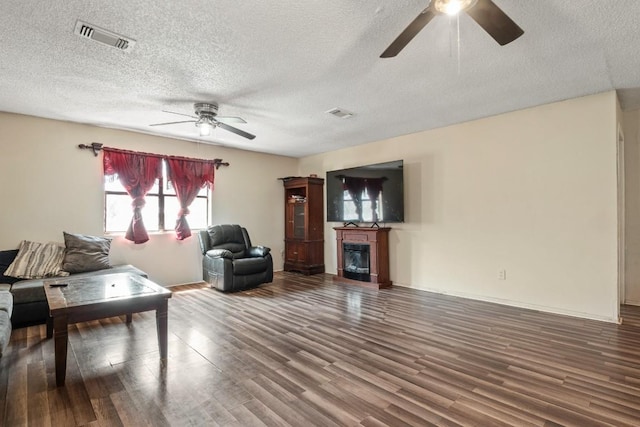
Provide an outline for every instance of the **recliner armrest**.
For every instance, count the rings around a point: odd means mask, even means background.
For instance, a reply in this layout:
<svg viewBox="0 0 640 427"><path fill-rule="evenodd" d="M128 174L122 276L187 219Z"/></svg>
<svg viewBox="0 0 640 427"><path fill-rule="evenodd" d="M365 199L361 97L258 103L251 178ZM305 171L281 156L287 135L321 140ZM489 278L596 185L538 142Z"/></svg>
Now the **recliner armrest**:
<svg viewBox="0 0 640 427"><path fill-rule="evenodd" d="M220 258L233 259L233 254L231 251L224 249L213 249L208 251L207 251L205 255L212 258Z"/></svg>
<svg viewBox="0 0 640 427"><path fill-rule="evenodd" d="M251 257L263 257L270 253L270 249L269 247L261 246L253 246L248 249L248 256Z"/></svg>

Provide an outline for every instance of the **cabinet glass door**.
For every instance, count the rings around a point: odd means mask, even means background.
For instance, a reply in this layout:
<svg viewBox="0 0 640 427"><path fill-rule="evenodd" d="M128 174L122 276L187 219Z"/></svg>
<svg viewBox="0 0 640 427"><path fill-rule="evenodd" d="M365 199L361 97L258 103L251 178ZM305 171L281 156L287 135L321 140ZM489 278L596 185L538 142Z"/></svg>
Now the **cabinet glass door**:
<svg viewBox="0 0 640 427"><path fill-rule="evenodd" d="M294 220L294 232L293 234L295 238L305 238L305 203L296 203L294 209L293 222Z"/></svg>

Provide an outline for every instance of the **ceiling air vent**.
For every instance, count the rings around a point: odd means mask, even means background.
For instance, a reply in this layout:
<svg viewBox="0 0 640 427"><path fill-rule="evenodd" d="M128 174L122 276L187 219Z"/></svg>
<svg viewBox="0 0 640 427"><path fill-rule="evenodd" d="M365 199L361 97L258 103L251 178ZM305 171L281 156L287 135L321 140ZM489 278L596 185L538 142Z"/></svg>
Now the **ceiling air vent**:
<svg viewBox="0 0 640 427"><path fill-rule="evenodd" d="M326 111L326 113L331 114L339 118L343 119L347 119L353 117L353 113L343 110L339 108L333 108L333 109Z"/></svg>
<svg viewBox="0 0 640 427"><path fill-rule="evenodd" d="M90 39L113 47L125 52L130 52L137 41L126 37L87 23L78 20L76 23L74 33L84 38Z"/></svg>

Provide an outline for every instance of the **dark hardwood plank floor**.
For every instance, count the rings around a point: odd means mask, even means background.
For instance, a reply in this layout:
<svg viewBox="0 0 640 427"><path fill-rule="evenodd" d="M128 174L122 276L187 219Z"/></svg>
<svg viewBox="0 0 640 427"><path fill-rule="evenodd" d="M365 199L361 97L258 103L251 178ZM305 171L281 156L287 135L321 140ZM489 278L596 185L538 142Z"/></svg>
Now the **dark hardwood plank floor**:
<svg viewBox="0 0 640 427"><path fill-rule="evenodd" d="M243 293L223 294L199 284L176 287L169 303L169 358L166 364L159 362L154 312L135 314L130 326L120 317L71 326L66 387L56 388L52 340L47 340L44 325L14 330L7 352L0 360L0 426L352 426L426 426L430 425L517 426L640 426L640 307L623 307L624 325L578 319L396 287L379 291L335 284L329 275L304 276L291 273L277 273L273 283Z"/></svg>

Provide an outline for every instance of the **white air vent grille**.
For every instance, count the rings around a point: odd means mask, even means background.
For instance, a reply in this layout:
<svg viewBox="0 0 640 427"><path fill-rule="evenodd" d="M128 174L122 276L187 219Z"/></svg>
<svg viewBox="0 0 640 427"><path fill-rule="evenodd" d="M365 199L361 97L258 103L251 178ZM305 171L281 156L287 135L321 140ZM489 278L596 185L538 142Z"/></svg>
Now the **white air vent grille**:
<svg viewBox="0 0 640 427"><path fill-rule="evenodd" d="M350 112L343 110L339 108L333 108L333 109L326 111L326 113L331 114L339 118L343 119L347 119L353 117L354 114Z"/></svg>
<svg viewBox="0 0 640 427"><path fill-rule="evenodd" d="M137 41L126 37L87 23L78 20L76 23L74 33L79 36L93 40L113 47L125 52L130 52Z"/></svg>

